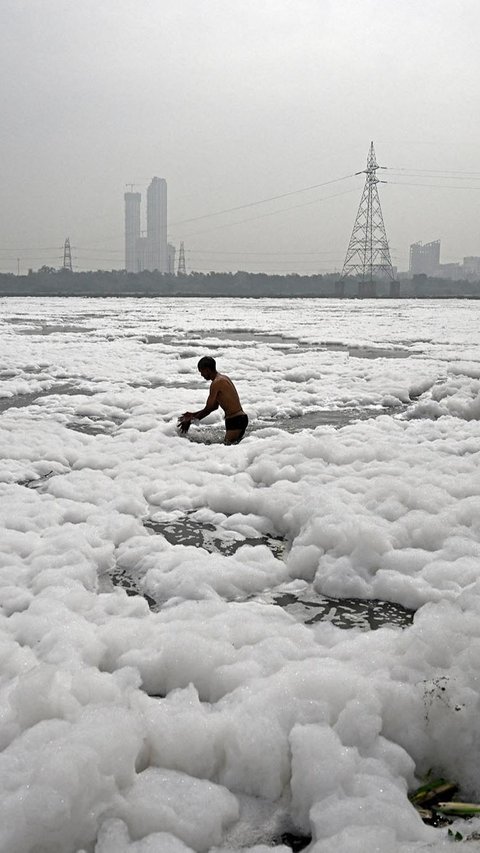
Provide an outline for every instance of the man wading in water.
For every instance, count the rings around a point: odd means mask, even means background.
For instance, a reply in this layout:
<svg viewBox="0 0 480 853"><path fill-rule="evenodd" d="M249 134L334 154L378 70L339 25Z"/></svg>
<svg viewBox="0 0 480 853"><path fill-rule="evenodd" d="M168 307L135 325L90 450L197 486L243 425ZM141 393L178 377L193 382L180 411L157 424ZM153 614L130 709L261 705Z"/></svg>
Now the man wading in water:
<svg viewBox="0 0 480 853"><path fill-rule="evenodd" d="M209 356L204 356L198 363L198 369L203 378L211 382L209 394L205 407L197 412L186 412L178 418L178 425L182 433L187 433L193 420L201 420L220 406L225 412L225 427L226 431L224 443L230 445L239 443L243 437L248 424L248 417L242 410L238 394L232 381L227 376L217 372L215 359Z"/></svg>

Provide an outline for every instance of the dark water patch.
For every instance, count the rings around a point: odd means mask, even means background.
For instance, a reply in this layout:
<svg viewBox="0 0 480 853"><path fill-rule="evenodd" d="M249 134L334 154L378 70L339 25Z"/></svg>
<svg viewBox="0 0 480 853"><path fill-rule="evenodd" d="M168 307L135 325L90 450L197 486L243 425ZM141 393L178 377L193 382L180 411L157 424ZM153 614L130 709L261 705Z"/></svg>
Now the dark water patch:
<svg viewBox="0 0 480 853"><path fill-rule="evenodd" d="M69 324L61 325L40 325L33 328L21 329L16 329L16 334L21 335L44 335L42 336L58 333L80 333L78 334L95 331L93 328L84 326L78 326Z"/></svg>
<svg viewBox="0 0 480 853"><path fill-rule="evenodd" d="M141 596L146 600L148 605L151 610L157 610L159 609L156 601L146 593L140 590L139 581L134 579L132 576L119 566L117 566L108 574L113 587L119 587L125 590L126 594L130 596Z"/></svg>
<svg viewBox="0 0 480 853"><path fill-rule="evenodd" d="M292 853L298 853L306 848L312 841L312 836L308 836L287 832L272 840L271 845L287 845L292 851Z"/></svg>
<svg viewBox="0 0 480 853"><path fill-rule="evenodd" d="M360 420L366 420L384 415L394 416L399 414L407 409L406 404L396 407L386 407L366 409L356 408L326 409L305 413L301 415L271 419L262 419L249 425L249 431L255 431L267 427L273 427L293 433L306 429L314 429L319 426L331 426L339 428Z"/></svg>
<svg viewBox="0 0 480 853"><path fill-rule="evenodd" d="M302 593L284 593L272 596L272 603L281 607L291 614L296 620L308 625L321 621L329 621L338 627L346 629L357 628L364 630L374 630L389 625L403 628L412 624L415 612L396 603L373 599L346 598L342 599L319 595L312 590Z"/></svg>
<svg viewBox="0 0 480 853"><path fill-rule="evenodd" d="M349 357L368 359L386 358L393 359L402 359L411 357L412 355L416 355L419 353L412 353L411 351L403 349L384 349L378 348L360 347L358 348L349 348L348 351Z"/></svg>
<svg viewBox="0 0 480 853"><path fill-rule="evenodd" d="M90 435L108 435L113 433L123 422L126 418L107 418L100 416L95 416L75 417L66 424L67 429Z"/></svg>
<svg viewBox="0 0 480 853"><path fill-rule="evenodd" d="M10 397L0 398L0 413L1 413L11 408L21 408L26 407L32 404L41 396L45 396L48 392L38 392L17 395L14 395Z"/></svg>
<svg viewBox="0 0 480 853"><path fill-rule="evenodd" d="M82 312L75 315L75 318L77 321L85 319L90 320L100 319L103 320L108 320L112 318L116 318L119 316L115 311L111 310L110 311L98 312L99 311L86 312Z"/></svg>
<svg viewBox="0 0 480 853"><path fill-rule="evenodd" d="M189 338L189 342L194 342L202 343L206 340L216 339L225 340L233 340L253 342L272 343L276 343L280 344L288 342L295 343L300 343L300 340L296 337L285 335L266 332L258 332L246 329L228 329L224 330L203 330L190 333Z"/></svg>
<svg viewBox="0 0 480 853"><path fill-rule="evenodd" d="M11 379L15 377L19 376L19 371L16 369L3 369L5 370L0 370L0 379Z"/></svg>
<svg viewBox="0 0 480 853"><path fill-rule="evenodd" d="M381 358L400 359L407 358L421 354L418 350L412 351L409 349L401 347L390 348L386 347L358 346L338 342L326 343L307 343L299 341L298 352L334 352L345 353L354 358L374 359Z"/></svg>
<svg viewBox="0 0 480 853"><path fill-rule="evenodd" d="M248 438L249 434L269 428L273 428L290 433L295 433L305 430L313 430L320 426L331 426L337 429L361 420L366 420L384 415L395 416L401 414L407 410L408 406L403 404L397 407L384 407L372 409L348 408L315 411L293 416L268 419L264 418L249 422L245 437ZM211 426L193 427L186 436L181 437L194 443L210 445L223 443L225 435L224 425L216 424Z"/></svg>
<svg viewBox="0 0 480 853"><path fill-rule="evenodd" d="M79 382L84 381L84 377L71 374L68 375L62 372L56 375L55 372L56 368L50 364L42 363L38 365L29 364L19 365L13 368L7 368L0 371L0 378L5 379L19 378L28 380L32 376L42 375L43 379L55 378L59 380L66 380Z"/></svg>
<svg viewBox="0 0 480 853"><path fill-rule="evenodd" d="M386 347L364 346L353 346L349 344L338 342L327 342L316 345L311 345L310 349L318 349L323 351L348 353L350 357L371 359L382 358L392 358L394 359L411 357L413 355L418 355L418 351L412 352L411 350L401 347L390 348Z"/></svg>
<svg viewBox="0 0 480 853"><path fill-rule="evenodd" d="M190 341L190 336L185 333L166 333L158 334L133 332L122 336L130 340L134 340L147 345L158 345L158 344L174 346L180 346L185 347Z"/></svg>
<svg viewBox="0 0 480 853"><path fill-rule="evenodd" d="M10 379L16 377L20 377L24 378L33 375L44 374L48 372L45 366L28 366L22 367L7 369L0 371L0 378Z"/></svg>
<svg viewBox="0 0 480 853"><path fill-rule="evenodd" d="M264 332L257 332L239 329L231 330L222 330L193 332L180 339L178 335L150 336L145 336L145 343L168 343L174 345L184 345L204 346L206 341L217 340L234 342L265 343L271 345L277 351L287 354L298 354L316 352L335 352L346 353L352 358L375 359L381 358L392 359L403 359L422 354L417 350L413 351L405 347L398 346L394 347L354 346L350 344L338 342L320 342L306 341L294 336Z"/></svg>
<svg viewBox="0 0 480 853"><path fill-rule="evenodd" d="M136 381L129 383L129 387L136 388L145 388L153 390L157 388L184 388L190 390L194 390L205 389L205 383L197 380L193 380L185 382L165 379L157 379L152 381L146 380L140 381Z"/></svg>
<svg viewBox="0 0 480 853"><path fill-rule="evenodd" d="M48 389L22 394L14 395L10 397L0 398L0 414L5 411L11 408L21 408L29 406L36 403L40 398L44 398L55 395L70 395L79 394L78 387L70 383L64 383L52 386ZM96 392L83 392L82 390L81 395L92 394Z"/></svg>
<svg viewBox="0 0 480 853"><path fill-rule="evenodd" d="M204 549L212 553L219 553L225 556L230 556L234 554L245 545L256 546L265 544L277 559L283 559L285 547L285 539L271 535L252 537L245 537L231 531L220 529L211 523L198 521L188 513L182 517L166 521L157 521L150 519L144 520L144 527L153 533L162 535L173 545L191 546Z"/></svg>
<svg viewBox="0 0 480 853"><path fill-rule="evenodd" d="M292 346L301 342L297 338L271 333L258 333L250 331L209 330L207 331L177 334L166 333L161 335L157 334L135 334L127 336L148 345L155 344L167 344L173 346L204 346L207 341L217 340L234 342L243 341L252 343L285 344L289 342Z"/></svg>
<svg viewBox="0 0 480 853"><path fill-rule="evenodd" d="M78 422L72 421L66 425L67 429L81 433L93 436L110 434L111 431L102 423L97 425L89 421L84 423L79 421Z"/></svg>
<svg viewBox="0 0 480 853"><path fill-rule="evenodd" d="M207 427L203 426L199 428L194 427L189 430L188 434L182 435L179 431L179 438L195 443L208 445L223 444L225 436L225 426L215 425Z"/></svg>
<svg viewBox="0 0 480 853"><path fill-rule="evenodd" d="M257 546L266 545L277 559L282 559L284 554L285 542L281 537L274 536L244 537L230 531L222 531L213 524L206 522L201 522L192 517L192 513L188 513L183 516L165 521L156 521L152 519L145 519L143 523L145 528L153 535L162 535L171 545L180 545L201 548L209 552L230 556L236 553L243 545ZM113 571L109 572L111 583L115 586L121 586L131 595L137 594L145 597L151 609L158 610L163 605L144 593L142 589L143 574L124 569L118 564Z"/></svg>
<svg viewBox="0 0 480 853"><path fill-rule="evenodd" d="M154 344L160 344L171 343L173 339L174 339L172 335L155 335L148 334L144 335L139 336L135 335L133 337L141 342L149 345Z"/></svg>
<svg viewBox="0 0 480 853"><path fill-rule="evenodd" d="M341 427L360 419L375 416L376 412L370 412L366 413L365 410L357 409L346 409L324 410L313 412L309 412L301 415L282 418L269 419L265 419L252 424L252 431L267 427L274 427L290 433L294 433L306 429L314 429L319 426L327 426Z"/></svg>
<svg viewBox="0 0 480 853"><path fill-rule="evenodd" d="M52 470L44 474L37 477L26 479L28 480L18 481L18 485L26 487L32 489L37 490L41 490L47 481L53 477L58 475L59 472Z"/></svg>
<svg viewBox="0 0 480 853"><path fill-rule="evenodd" d="M281 607L298 621L306 625L312 625L321 621L328 621L340 628L347 629L358 628L365 631L378 629L387 625L403 629L413 623L414 611L396 603L377 599L341 598L320 595L310 587L297 592L268 592L247 597L247 601ZM180 517L162 521L144 519L144 527L154 535L162 535L171 545L181 545L204 549L210 553L217 553L227 557L233 555L244 545L258 546L263 545L267 546L275 558L281 561L284 557L287 542L275 534L256 537L243 536L231 531L220 529L211 523L197 520L191 512ZM117 565L110 574L111 584L124 588L131 595L138 594L144 596L153 610L159 610L163 604L142 593L142 575Z"/></svg>

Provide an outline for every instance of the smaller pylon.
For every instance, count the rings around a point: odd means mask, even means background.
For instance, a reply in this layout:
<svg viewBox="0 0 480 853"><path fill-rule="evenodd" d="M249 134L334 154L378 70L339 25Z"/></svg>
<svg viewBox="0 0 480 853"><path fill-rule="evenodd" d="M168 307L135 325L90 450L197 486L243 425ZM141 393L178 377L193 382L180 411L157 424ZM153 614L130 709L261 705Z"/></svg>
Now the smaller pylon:
<svg viewBox="0 0 480 853"><path fill-rule="evenodd" d="M63 265L62 269L66 271L73 272L72 262L71 249L69 237L67 237L64 244Z"/></svg>
<svg viewBox="0 0 480 853"><path fill-rule="evenodd" d="M180 244L179 255L178 266L177 271L177 275L186 275L186 269L185 254L184 243L182 240Z"/></svg>

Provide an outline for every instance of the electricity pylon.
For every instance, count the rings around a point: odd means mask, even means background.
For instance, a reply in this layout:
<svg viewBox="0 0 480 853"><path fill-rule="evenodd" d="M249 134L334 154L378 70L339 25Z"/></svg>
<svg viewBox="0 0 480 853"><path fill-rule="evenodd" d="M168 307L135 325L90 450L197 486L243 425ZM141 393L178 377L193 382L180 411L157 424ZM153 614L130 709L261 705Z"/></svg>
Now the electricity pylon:
<svg viewBox="0 0 480 853"><path fill-rule="evenodd" d="M184 243L182 240L180 244L179 255L178 266L177 271L177 275L186 275L186 267L185 256Z"/></svg>
<svg viewBox="0 0 480 853"><path fill-rule="evenodd" d="M67 237L64 244L63 265L62 269L71 272L73 271L72 264L71 249L69 237Z"/></svg>
<svg viewBox="0 0 480 853"><path fill-rule="evenodd" d="M366 169L355 174L366 174L366 180L348 248L341 276L342 281L346 276L360 276L362 282L372 284L376 280L381 279L394 280L394 275L377 186L381 181L377 177L376 173L379 168L385 168L377 165L373 142L371 142Z"/></svg>

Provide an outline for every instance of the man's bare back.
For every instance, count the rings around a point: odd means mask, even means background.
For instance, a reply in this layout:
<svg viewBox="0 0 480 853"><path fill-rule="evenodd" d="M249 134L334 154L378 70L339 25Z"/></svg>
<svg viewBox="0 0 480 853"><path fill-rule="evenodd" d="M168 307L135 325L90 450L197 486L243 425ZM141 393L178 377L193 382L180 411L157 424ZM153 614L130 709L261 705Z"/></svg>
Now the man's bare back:
<svg viewBox="0 0 480 853"><path fill-rule="evenodd" d="M215 377L211 382L209 398L217 399L219 406L223 409L226 418L235 416L240 414L244 414L242 409L237 391L233 383L227 375L217 373Z"/></svg>
<svg viewBox="0 0 480 853"><path fill-rule="evenodd" d="M205 407L197 412L186 412L178 418L178 425L183 433L187 432L193 420L200 420L218 408L222 408L225 414L225 444L236 444L242 439L248 424L248 417L243 411L237 391L233 383L228 376L217 372L215 359L207 356L199 360L198 369L204 379L211 381L209 395Z"/></svg>

